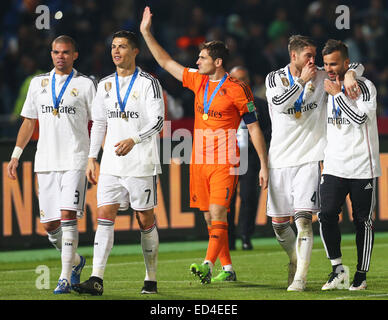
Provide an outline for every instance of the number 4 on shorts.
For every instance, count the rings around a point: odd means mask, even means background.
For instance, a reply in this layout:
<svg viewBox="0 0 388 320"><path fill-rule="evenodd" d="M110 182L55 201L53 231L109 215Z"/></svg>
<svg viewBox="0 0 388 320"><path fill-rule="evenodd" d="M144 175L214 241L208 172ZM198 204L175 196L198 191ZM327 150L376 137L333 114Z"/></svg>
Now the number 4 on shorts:
<svg viewBox="0 0 388 320"><path fill-rule="evenodd" d="M317 197L316 192L314 192L311 198L311 202L314 202L312 203L316 204Z"/></svg>

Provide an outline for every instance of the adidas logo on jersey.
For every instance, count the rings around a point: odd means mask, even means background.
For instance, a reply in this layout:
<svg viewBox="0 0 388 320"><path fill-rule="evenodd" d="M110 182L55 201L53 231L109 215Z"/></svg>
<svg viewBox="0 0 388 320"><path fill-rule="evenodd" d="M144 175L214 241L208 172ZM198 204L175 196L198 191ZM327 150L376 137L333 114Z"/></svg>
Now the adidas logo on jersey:
<svg viewBox="0 0 388 320"><path fill-rule="evenodd" d="M368 183L364 189L364 190L373 189L372 185L369 183Z"/></svg>

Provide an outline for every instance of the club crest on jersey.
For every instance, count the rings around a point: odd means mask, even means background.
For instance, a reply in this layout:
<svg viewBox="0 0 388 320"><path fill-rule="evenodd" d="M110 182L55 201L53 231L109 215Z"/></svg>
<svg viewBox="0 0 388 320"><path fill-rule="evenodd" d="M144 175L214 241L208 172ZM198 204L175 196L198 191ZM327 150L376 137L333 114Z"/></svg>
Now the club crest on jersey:
<svg viewBox="0 0 388 320"><path fill-rule="evenodd" d="M132 95L132 98L136 100L139 98L139 92L135 91L134 91Z"/></svg>
<svg viewBox="0 0 388 320"><path fill-rule="evenodd" d="M79 94L78 89L74 88L73 88L70 93L71 95L71 96L75 97L78 96L78 92Z"/></svg>
<svg viewBox="0 0 388 320"><path fill-rule="evenodd" d="M44 87L48 85L49 81L49 79L48 78L44 78L43 80L42 78L41 85L43 87Z"/></svg>
<svg viewBox="0 0 388 320"><path fill-rule="evenodd" d="M108 92L110 91L112 87L112 83L110 82L105 82L105 91Z"/></svg>
<svg viewBox="0 0 388 320"><path fill-rule="evenodd" d="M40 217L43 218L44 218L45 215L43 210L40 210Z"/></svg>
<svg viewBox="0 0 388 320"><path fill-rule="evenodd" d="M307 86L307 91L312 92L316 91L315 90L315 86L310 82Z"/></svg>
<svg viewBox="0 0 388 320"><path fill-rule="evenodd" d="M284 77L281 77L281 79L283 86L284 86L288 87L289 85L290 84L288 79Z"/></svg>

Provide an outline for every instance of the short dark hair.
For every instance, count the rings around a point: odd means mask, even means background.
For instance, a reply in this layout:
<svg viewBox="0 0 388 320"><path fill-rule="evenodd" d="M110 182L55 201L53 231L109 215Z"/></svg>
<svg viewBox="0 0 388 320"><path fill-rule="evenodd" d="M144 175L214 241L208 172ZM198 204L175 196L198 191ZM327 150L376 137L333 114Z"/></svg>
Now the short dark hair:
<svg viewBox="0 0 388 320"><path fill-rule="evenodd" d="M295 51L299 52L303 50L306 47L316 47L316 45L312 38L311 38L307 36L297 35L293 35L289 38L288 45L288 50L290 55L291 53L291 51Z"/></svg>
<svg viewBox="0 0 388 320"><path fill-rule="evenodd" d="M140 46L138 37L137 36L134 32L124 30L120 30L120 31L115 32L112 37L112 41L116 38L125 38L129 41L128 42L132 47L133 48L138 48L138 50Z"/></svg>
<svg viewBox="0 0 388 320"><path fill-rule="evenodd" d="M218 40L214 40L209 42L203 43L200 45L199 49L202 50L206 49L207 50L210 57L214 60L218 58L222 59L222 65L225 69L229 55L229 51L224 42Z"/></svg>
<svg viewBox="0 0 388 320"><path fill-rule="evenodd" d="M329 39L326 43L322 51L322 56L324 56L332 53L336 51L339 51L341 55L341 57L345 60L349 58L348 49L348 48L346 45L346 44L339 40Z"/></svg>
<svg viewBox="0 0 388 320"><path fill-rule="evenodd" d="M74 52L76 52L78 51L77 46L75 40L71 37L67 35L61 35L59 36L53 40L52 44L57 43L70 43L72 45Z"/></svg>

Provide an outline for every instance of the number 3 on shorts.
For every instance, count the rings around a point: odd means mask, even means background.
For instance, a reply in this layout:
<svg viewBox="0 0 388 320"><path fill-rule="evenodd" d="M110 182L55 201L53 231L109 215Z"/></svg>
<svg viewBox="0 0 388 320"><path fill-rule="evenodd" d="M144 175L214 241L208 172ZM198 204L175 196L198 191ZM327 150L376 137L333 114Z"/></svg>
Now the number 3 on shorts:
<svg viewBox="0 0 388 320"><path fill-rule="evenodd" d="M78 203L79 205L79 197L80 195L78 190L75 191L75 195L74 195L76 200L75 200L73 204L77 205Z"/></svg>

